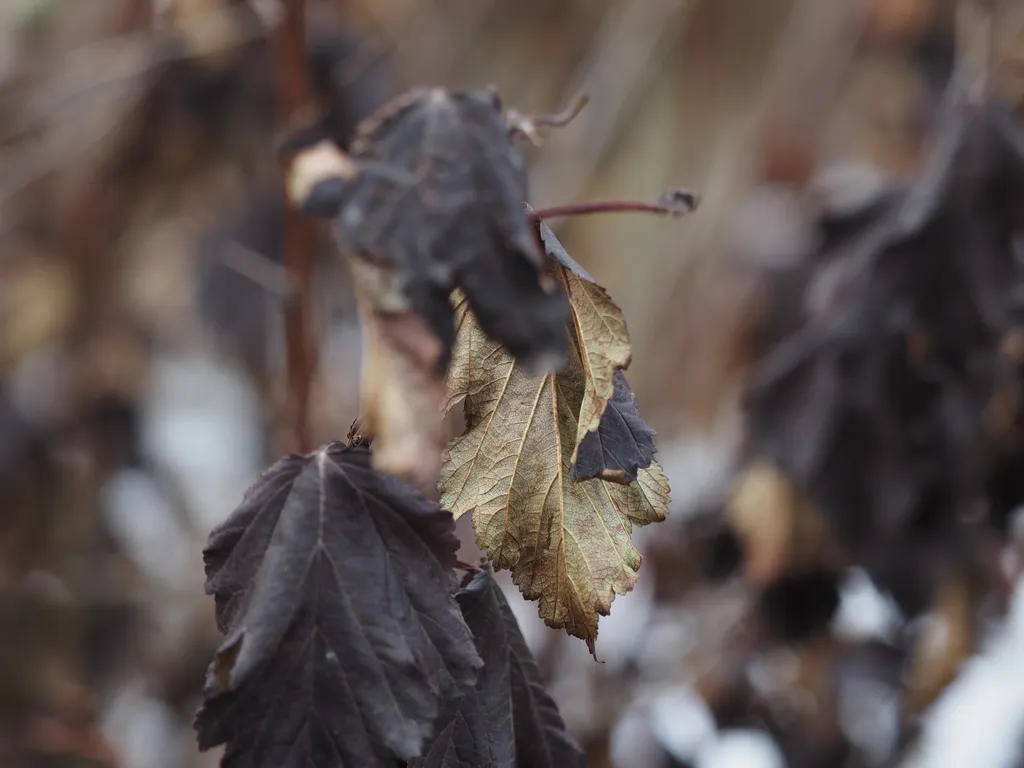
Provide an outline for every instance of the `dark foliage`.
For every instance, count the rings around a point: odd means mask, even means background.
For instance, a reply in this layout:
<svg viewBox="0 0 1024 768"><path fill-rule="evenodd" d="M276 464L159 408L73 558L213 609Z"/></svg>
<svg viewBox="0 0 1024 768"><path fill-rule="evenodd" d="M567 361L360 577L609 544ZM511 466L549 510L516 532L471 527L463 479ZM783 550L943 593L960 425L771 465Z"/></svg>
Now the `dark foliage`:
<svg viewBox="0 0 1024 768"><path fill-rule="evenodd" d="M361 166L360 177L345 188L337 223L344 241L370 262L397 268L408 302L426 320L449 354L454 338L454 319L449 297L454 288L462 289L484 331L525 364L542 368L564 359L568 343L564 327L570 309L562 291L542 284L543 255L538 249L522 203L526 196L526 164L512 139L496 96L485 92L453 92L433 89L410 92L385 106L359 128L350 150ZM440 361L446 368L448 353Z"/></svg>
<svg viewBox="0 0 1024 768"><path fill-rule="evenodd" d="M463 699L455 712L443 727L423 759L411 763L416 768L548 768L571 768L584 765L584 757L567 730L555 705L544 688L540 674L520 632L518 625L500 589L493 580L490 569L486 567L473 577L457 598L484 662L475 690Z"/></svg>
<svg viewBox="0 0 1024 768"><path fill-rule="evenodd" d="M576 482L597 477L614 482L628 483L637 480L637 470L650 466L656 449L653 440L654 431L643 420L637 408L634 395L623 373L617 370L614 380L615 385L614 394L601 418L598 430L588 434L580 444L576 462L571 469L571 479Z"/></svg>
<svg viewBox="0 0 1024 768"><path fill-rule="evenodd" d="M386 766L418 756L436 721L448 704L474 685L480 661L453 595L451 576L458 544L451 515L396 481L371 470L369 450L334 443L311 454L285 457L264 473L229 519L211 534L206 550L207 590L216 597L218 625L227 636L208 672L205 703L196 720L201 748L227 743L226 766L323 765Z"/></svg>
<svg viewBox="0 0 1024 768"><path fill-rule="evenodd" d="M928 605L937 583L956 567L979 559L972 545L984 538L978 529L986 521L1000 527L1002 517L1024 498L1007 478L1021 471L1019 353L1014 343L1021 320L1021 237L1024 233L1024 146L1006 108L994 102L978 103L962 98L950 106L932 161L918 179L904 187L885 189L859 209L828 216L821 222L822 247L813 259L773 278L773 293L762 328L765 352L750 378L747 403L750 420L749 453L772 460L822 509L838 539L911 615Z"/></svg>
<svg viewBox="0 0 1024 768"><path fill-rule="evenodd" d="M814 635L827 627L839 605L840 599L838 579L834 573L824 569L812 569L796 572L786 573L771 583L759 596L758 606L761 617L773 635L784 641L798 642Z"/></svg>

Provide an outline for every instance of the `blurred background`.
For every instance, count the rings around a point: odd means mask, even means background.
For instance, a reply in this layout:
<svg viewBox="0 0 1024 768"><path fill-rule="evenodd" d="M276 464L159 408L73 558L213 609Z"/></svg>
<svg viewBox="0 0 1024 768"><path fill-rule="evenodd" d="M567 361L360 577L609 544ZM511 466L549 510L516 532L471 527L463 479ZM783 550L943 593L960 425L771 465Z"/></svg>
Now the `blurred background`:
<svg viewBox="0 0 1024 768"><path fill-rule="evenodd" d="M634 534L645 559L636 591L618 599L600 628L595 664L582 642L546 629L511 587L510 598L558 705L596 768L992 767L1024 765L1024 610L1014 595L985 623L970 594L953 581L913 617L855 567L829 579L763 583L741 568L740 538L719 512L733 479L743 431L736 399L748 360L745 319L763 269L805 245L815 198L837 207L920 168L955 60L953 1L920 0L308 0L310 73L333 138L344 146L359 119L413 85L500 89L506 104L528 112L556 112L583 90L592 102L572 124L529 152L534 207L598 198L654 198L668 186L686 186L702 193L701 211L680 221L621 214L554 222L565 247L623 306L635 352L628 375L673 487L670 520ZM218 644L211 600L203 594L202 545L264 465L289 448L280 304L289 287L281 266L282 194L274 142L274 91L268 31L281 16L276 0L0 0L0 767L195 768L217 765L218 753L198 754L191 726L207 664ZM316 294L319 359L311 405L317 441L344 437L356 412L360 338L346 272L326 226L318 225ZM799 557L799 543L768 516L751 524L762 541L786 541L766 556ZM1019 28L1008 22L998 30L1012 52ZM473 557L472 529L463 519L464 559ZM1013 545L992 556L1013 559Z"/></svg>

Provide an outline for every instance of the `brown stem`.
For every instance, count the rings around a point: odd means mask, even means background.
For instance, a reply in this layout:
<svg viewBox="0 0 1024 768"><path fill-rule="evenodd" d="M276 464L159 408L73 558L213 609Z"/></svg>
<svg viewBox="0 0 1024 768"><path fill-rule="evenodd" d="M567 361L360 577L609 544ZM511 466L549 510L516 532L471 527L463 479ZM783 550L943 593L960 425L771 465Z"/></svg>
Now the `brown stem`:
<svg viewBox="0 0 1024 768"><path fill-rule="evenodd" d="M558 128L567 126L583 109L589 102L589 97L585 94L578 94L570 105L561 112L553 115L527 115L515 109L508 110L505 114L506 123L513 135L520 135L526 138L536 145L540 146L540 138L539 127ZM492 93L497 99L497 91L492 88Z"/></svg>
<svg viewBox="0 0 1024 768"><path fill-rule="evenodd" d="M697 209L700 203L700 197L695 193L684 190L669 190L656 201L622 200L598 201L568 204L529 211L528 215L533 220L544 220L553 218L601 213L612 213L637 212L679 216L692 212Z"/></svg>
<svg viewBox="0 0 1024 768"><path fill-rule="evenodd" d="M314 350L311 330L313 253L315 237L314 223L303 217L286 193L283 244L284 264L295 289L285 304L284 310L288 387L294 422L294 438L300 451L312 450L312 440L308 420L308 401L314 365ZM282 0L284 13L272 36L275 64L278 129L283 136L306 130L312 124L314 112L311 104L305 50L305 0ZM282 152L280 156L286 189L294 157Z"/></svg>
<svg viewBox="0 0 1024 768"><path fill-rule="evenodd" d="M533 122L537 125L543 125L551 127L565 127L574 120L589 102L589 95L581 93L575 96L571 103L562 112L551 115L537 115L532 117Z"/></svg>

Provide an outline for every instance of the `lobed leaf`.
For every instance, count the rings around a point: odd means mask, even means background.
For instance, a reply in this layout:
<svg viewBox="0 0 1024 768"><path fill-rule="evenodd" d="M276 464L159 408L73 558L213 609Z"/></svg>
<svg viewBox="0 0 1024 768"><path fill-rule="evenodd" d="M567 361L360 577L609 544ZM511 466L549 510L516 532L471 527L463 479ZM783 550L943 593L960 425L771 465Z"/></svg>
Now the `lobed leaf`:
<svg viewBox="0 0 1024 768"><path fill-rule="evenodd" d="M473 688L481 661L453 595L451 576L458 544L451 515L417 493L371 469L369 450L334 443L308 455L294 455L280 460L255 483L233 514L210 537L205 551L207 591L215 596L218 626L227 636L209 669L203 705L195 720L201 749L227 744L224 765L262 767L290 765L387 766L419 756L439 716L464 691Z"/></svg>
<svg viewBox="0 0 1024 768"><path fill-rule="evenodd" d="M477 649L484 661L475 689L464 697L421 760L413 761L409 768L517 768L524 765L533 768L577 768L585 765L585 759L565 725L554 702L545 689L540 673L501 590L495 582L490 569L484 567L457 596L465 620L474 635Z"/></svg>
<svg viewBox="0 0 1024 768"><path fill-rule="evenodd" d="M412 91L394 100L362 125L350 149L362 172L345 189L337 225L344 241L356 252L356 258L393 271L402 295L411 309L424 318L445 350L437 362L442 373L447 366L454 333L449 294L456 288L463 290L487 334L528 365L540 371L559 366L568 349L564 327L569 305L558 287L542 280L544 261L523 206L526 195L526 165L512 138L499 102L491 92L451 92L436 88Z"/></svg>
<svg viewBox="0 0 1024 768"><path fill-rule="evenodd" d="M670 491L662 469L648 456L627 457L610 439L606 444L611 455L600 460L636 474L636 482L624 484L618 475L614 484L596 478L574 483L572 466L581 432L585 404L605 399L593 370L600 366L614 387L615 362L603 359L590 336L601 332L594 323L576 321L570 330L571 352L564 370L535 377L481 330L464 296L455 296L455 306L458 332L448 384L446 411L464 398L467 432L450 446L439 484L443 505L457 517L472 510L477 538L496 568L510 568L526 599L539 600L540 616L550 625L586 640L593 651L599 615L607 615L614 596L630 590L635 582L641 558L630 539L631 527L661 520L666 516ZM560 264L552 266L574 299L574 312L585 316L590 309L579 310L588 281ZM595 467L591 447L586 448L587 469Z"/></svg>
<svg viewBox="0 0 1024 768"><path fill-rule="evenodd" d="M575 333L586 353L581 355L587 379L572 463L572 480L577 481L598 477L614 482L631 482L637 479L637 470L649 467L655 451L653 439L654 432L641 418L635 404L635 399L622 371L630 365L631 347L622 313L604 290L565 250L548 225L542 221L538 223L538 235L548 256L561 268L557 270L569 296Z"/></svg>

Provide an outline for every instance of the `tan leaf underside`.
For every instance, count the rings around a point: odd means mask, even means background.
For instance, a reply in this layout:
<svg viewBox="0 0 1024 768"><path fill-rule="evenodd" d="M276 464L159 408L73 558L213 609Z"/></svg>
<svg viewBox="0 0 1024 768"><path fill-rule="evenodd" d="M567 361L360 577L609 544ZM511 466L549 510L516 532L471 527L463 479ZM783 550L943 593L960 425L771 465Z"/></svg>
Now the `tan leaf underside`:
<svg viewBox="0 0 1024 768"><path fill-rule="evenodd" d="M574 484L568 476L579 427L578 416L587 385L578 342L565 371L540 378L528 376L504 350L484 336L462 300L456 310L459 332L448 382L447 409L464 397L468 431L451 445L441 477L442 504L457 517L472 510L478 540L497 568L509 568L526 598L539 601L539 613L548 625L563 628L592 645L597 633L598 615L608 615L614 595L628 592L635 583L641 558L630 539L632 525L661 521L667 513L669 491L665 475L656 463L639 473L638 481L625 487L596 479Z"/></svg>
<svg viewBox="0 0 1024 768"><path fill-rule="evenodd" d="M623 314L600 285L583 279L563 268L559 268L560 277L571 304L573 321L586 385L583 398L578 414L578 426L570 461L575 462L579 445L588 433L597 429L607 404L614 394L614 375L616 370L628 368L631 358L631 346Z"/></svg>

